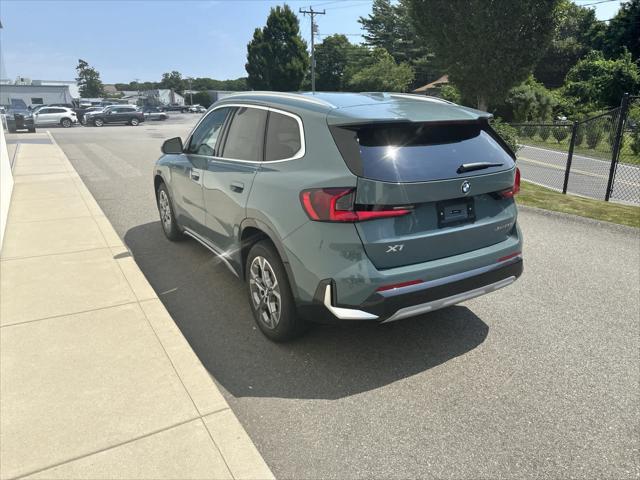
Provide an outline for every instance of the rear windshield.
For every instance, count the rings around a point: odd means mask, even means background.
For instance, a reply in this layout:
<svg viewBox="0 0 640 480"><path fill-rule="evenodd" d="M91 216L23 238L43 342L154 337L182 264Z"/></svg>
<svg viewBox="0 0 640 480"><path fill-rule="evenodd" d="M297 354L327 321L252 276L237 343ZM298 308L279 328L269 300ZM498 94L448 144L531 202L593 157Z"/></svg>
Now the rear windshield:
<svg viewBox="0 0 640 480"><path fill-rule="evenodd" d="M463 124L435 125L427 123L416 124L412 123L361 127L340 132L345 127L334 127L332 131L342 154L351 170L358 175L369 179L388 182L421 182L486 174L511 169L514 165L514 161L508 151L502 146L495 133L488 126L477 124ZM473 163L485 163L493 165L486 168L460 172L460 166ZM356 145L347 146L344 142L356 142Z"/></svg>

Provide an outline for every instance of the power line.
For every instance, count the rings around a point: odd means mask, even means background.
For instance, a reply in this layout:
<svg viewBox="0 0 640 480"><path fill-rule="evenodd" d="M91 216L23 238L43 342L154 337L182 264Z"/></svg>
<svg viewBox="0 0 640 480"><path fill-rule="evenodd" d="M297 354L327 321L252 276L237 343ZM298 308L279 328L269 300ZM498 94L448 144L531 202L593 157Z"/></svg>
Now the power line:
<svg viewBox="0 0 640 480"><path fill-rule="evenodd" d="M345 0L334 0L330 1L317 4L312 5L310 8L316 7L333 4L336 3L342 2Z"/></svg>
<svg viewBox="0 0 640 480"><path fill-rule="evenodd" d="M361 1L358 3L349 5L345 5L333 7L329 7L328 9L331 10L341 9L357 7L363 6L366 3L370 3L371 0L363 0L365 1Z"/></svg>
<svg viewBox="0 0 640 480"><path fill-rule="evenodd" d="M308 10L299 9L299 13L301 13L305 15L309 14L311 21L311 82L312 92L315 92L315 63L314 42L314 38L317 31L317 26L315 22L315 15L323 15L327 13L324 9L322 12L318 11L314 11L311 5Z"/></svg>
<svg viewBox="0 0 640 480"><path fill-rule="evenodd" d="M600 1L591 2L593 3L581 4L580 6L584 7L589 6L601 4L603 3L620 2L620 0L598 0Z"/></svg>

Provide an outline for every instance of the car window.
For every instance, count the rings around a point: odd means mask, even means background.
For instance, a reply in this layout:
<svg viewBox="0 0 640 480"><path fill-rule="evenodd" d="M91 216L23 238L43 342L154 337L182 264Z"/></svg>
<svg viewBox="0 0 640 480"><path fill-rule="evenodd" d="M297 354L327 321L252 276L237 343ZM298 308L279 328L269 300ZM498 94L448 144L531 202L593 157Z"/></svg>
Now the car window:
<svg viewBox="0 0 640 480"><path fill-rule="evenodd" d="M233 117L227 134L222 157L230 159L253 161L261 161L264 141L264 131L267 114L266 110L253 108L241 107L236 110Z"/></svg>
<svg viewBox="0 0 640 480"><path fill-rule="evenodd" d="M58 114L61 113L65 113L66 111L65 109L59 108L53 108L55 109L50 109L49 113L54 113Z"/></svg>
<svg viewBox="0 0 640 480"><path fill-rule="evenodd" d="M270 161L286 159L295 156L301 148L300 128L297 121L292 117L275 112L270 112L268 120L265 157L265 161Z"/></svg>
<svg viewBox="0 0 640 480"><path fill-rule="evenodd" d="M188 146L187 153L202 155L213 156L215 152L216 143L222 127L229 113L230 108L220 108L212 112L204 118L193 133Z"/></svg>
<svg viewBox="0 0 640 480"><path fill-rule="evenodd" d="M44 114L51 113L51 109L45 108L40 108L36 113L40 114Z"/></svg>

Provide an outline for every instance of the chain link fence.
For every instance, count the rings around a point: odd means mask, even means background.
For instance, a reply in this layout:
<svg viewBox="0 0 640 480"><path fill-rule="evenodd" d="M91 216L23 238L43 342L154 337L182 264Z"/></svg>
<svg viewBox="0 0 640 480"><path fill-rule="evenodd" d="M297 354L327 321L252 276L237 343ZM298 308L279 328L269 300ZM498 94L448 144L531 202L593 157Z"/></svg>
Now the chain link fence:
<svg viewBox="0 0 640 480"><path fill-rule="evenodd" d="M619 107L579 122L511 124L517 129L522 146L518 153L520 168L524 179L556 190L602 200L610 200L640 205L640 125L634 114L629 117L629 112L640 107L640 97L631 97L626 95Z"/></svg>

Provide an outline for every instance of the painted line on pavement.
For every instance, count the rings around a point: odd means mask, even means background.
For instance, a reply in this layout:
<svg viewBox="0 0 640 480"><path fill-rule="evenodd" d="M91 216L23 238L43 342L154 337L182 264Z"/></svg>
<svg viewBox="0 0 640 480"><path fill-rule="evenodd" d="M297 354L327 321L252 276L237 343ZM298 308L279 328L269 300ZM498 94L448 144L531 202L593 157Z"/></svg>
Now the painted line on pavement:
<svg viewBox="0 0 640 480"><path fill-rule="evenodd" d="M518 160L523 161L526 163L530 163L562 171L563 172L566 170L565 167L561 167L556 165L540 161L531 159L524 157L518 157ZM591 172L587 172L579 169L575 169L571 168L571 173L576 173L587 176L599 178L603 179L608 180L608 176L596 174ZM621 183L637 187L640 187L640 183L616 179L616 183Z"/></svg>

